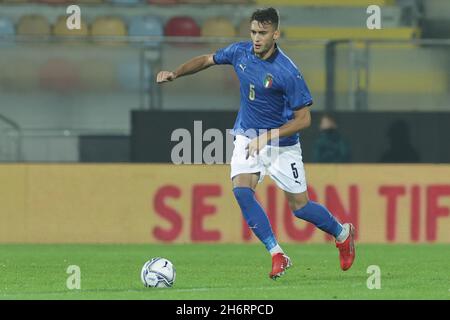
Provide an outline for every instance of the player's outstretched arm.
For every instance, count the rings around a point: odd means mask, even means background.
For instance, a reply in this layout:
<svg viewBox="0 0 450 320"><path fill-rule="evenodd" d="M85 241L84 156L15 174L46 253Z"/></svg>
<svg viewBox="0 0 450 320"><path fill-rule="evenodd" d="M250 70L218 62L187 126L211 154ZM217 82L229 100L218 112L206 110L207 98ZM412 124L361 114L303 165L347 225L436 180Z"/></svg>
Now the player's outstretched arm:
<svg viewBox="0 0 450 320"><path fill-rule="evenodd" d="M179 77L196 73L209 67L215 64L213 57L213 54L208 54L195 57L185 63L181 65L174 71L160 71L157 75L156 83L161 83L165 82L172 81Z"/></svg>

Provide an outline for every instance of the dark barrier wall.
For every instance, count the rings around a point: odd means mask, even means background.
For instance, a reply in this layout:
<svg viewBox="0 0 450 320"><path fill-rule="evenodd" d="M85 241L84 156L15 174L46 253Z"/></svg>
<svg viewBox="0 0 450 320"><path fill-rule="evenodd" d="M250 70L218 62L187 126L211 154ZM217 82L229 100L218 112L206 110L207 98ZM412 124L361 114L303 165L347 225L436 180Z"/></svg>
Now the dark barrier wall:
<svg viewBox="0 0 450 320"><path fill-rule="evenodd" d="M450 113L400 113L348 112L334 114L341 133L351 146L352 162L379 162L383 154L390 148L401 150L403 141L409 138L409 142L418 154L422 163L450 163ZM132 111L131 162L171 162L171 156L172 148L180 142L171 140L171 136L175 129L184 128L190 132L192 139L192 154L193 156L194 139L200 139L199 135L194 135L194 121L201 121L202 135L208 128L217 128L225 134L226 130L232 128L237 112L200 112L150 111ZM309 128L301 132L301 139L304 161L313 162L313 145L319 134L319 122L323 112L312 112L312 123ZM211 141L203 141L203 147L210 145ZM226 153L226 144L224 140L224 156ZM391 147L393 138L395 145Z"/></svg>
<svg viewBox="0 0 450 320"><path fill-rule="evenodd" d="M106 162L110 163L117 162L130 162L130 136L112 135L81 135L78 140L79 152L79 162Z"/></svg>
<svg viewBox="0 0 450 320"><path fill-rule="evenodd" d="M211 128L215 128L220 130L225 138L227 129L232 129L236 115L234 112L190 112L162 111L132 111L132 117L131 159L134 162L171 162L171 152L173 147L179 143L178 141L171 141L171 135L176 129L183 128L189 130L192 138L191 149L192 159L194 155L194 139L201 139L204 132ZM194 121L201 121L202 131L200 135L194 133ZM205 147L212 142L205 141L202 146ZM223 145L225 149L225 140ZM224 150L223 154L226 154Z"/></svg>

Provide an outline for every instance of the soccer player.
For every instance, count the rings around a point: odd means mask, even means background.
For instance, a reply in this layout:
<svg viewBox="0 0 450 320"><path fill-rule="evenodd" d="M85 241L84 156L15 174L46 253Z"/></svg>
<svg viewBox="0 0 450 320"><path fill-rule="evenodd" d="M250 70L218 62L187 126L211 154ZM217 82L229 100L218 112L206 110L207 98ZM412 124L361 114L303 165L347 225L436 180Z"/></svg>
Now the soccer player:
<svg viewBox="0 0 450 320"><path fill-rule="evenodd" d="M235 136L233 153L231 161L231 177L233 185L233 192L249 227L264 245L272 257L272 269L268 276L274 280L284 274L285 270L291 266L291 260L283 251L276 239L267 216L255 197L254 189L267 173L284 192L290 207L294 215L313 224L320 229L335 237L336 246L339 250L340 266L345 271L351 267L355 258L354 235L354 227L351 223L340 224L325 206L309 200L298 131L309 127L311 120L310 107L313 103L309 90L300 71L292 61L275 42L280 36L278 11L273 8L257 9L252 15L250 21L251 41L234 43L211 54L198 56L181 65L174 71L162 71L157 74L157 83L172 81L186 75L193 74L214 65L229 64L233 66L240 82L240 109L232 132Z"/></svg>

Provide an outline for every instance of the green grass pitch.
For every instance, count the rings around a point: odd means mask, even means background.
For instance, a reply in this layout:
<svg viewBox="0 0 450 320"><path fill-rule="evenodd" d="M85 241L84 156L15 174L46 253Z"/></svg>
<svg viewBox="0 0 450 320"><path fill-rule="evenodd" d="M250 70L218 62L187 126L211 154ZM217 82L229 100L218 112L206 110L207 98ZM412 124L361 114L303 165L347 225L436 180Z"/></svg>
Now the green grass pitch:
<svg viewBox="0 0 450 320"><path fill-rule="evenodd" d="M282 247L292 259L293 267L282 277L275 281L268 279L271 263L269 255L261 244L240 244L130 245L36 245L0 244L0 299L162 299L166 300L211 299L337 299L450 299L450 245L443 244L425 245L379 245L357 244L357 257L352 268L347 272L340 271L337 249L331 244L286 244ZM161 256L173 261L178 273L174 287L165 289L144 288L140 280L140 269L150 257ZM69 275L66 268L71 265L78 265L81 271L81 290L68 290L66 284ZM369 265L378 265L381 271L381 289L367 289L367 279L372 275L366 272Z"/></svg>

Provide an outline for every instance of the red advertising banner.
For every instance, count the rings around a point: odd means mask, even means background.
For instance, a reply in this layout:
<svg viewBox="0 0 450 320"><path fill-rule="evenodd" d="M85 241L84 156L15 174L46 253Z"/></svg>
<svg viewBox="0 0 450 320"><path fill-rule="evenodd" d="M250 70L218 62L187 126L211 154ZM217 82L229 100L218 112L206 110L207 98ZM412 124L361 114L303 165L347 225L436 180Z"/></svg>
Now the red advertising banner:
<svg viewBox="0 0 450 320"><path fill-rule="evenodd" d="M0 243L150 243L159 242L176 243L211 242L244 243L257 241L246 225L233 194L228 165L32 165L0 165ZM358 241L362 243L404 243L427 242L450 243L450 166L442 165L306 165L309 199L322 203L342 222L352 222L356 227ZM289 209L283 193L267 176L257 188L256 196L266 211L279 241L312 243L331 241L330 237L312 225L295 217Z"/></svg>

